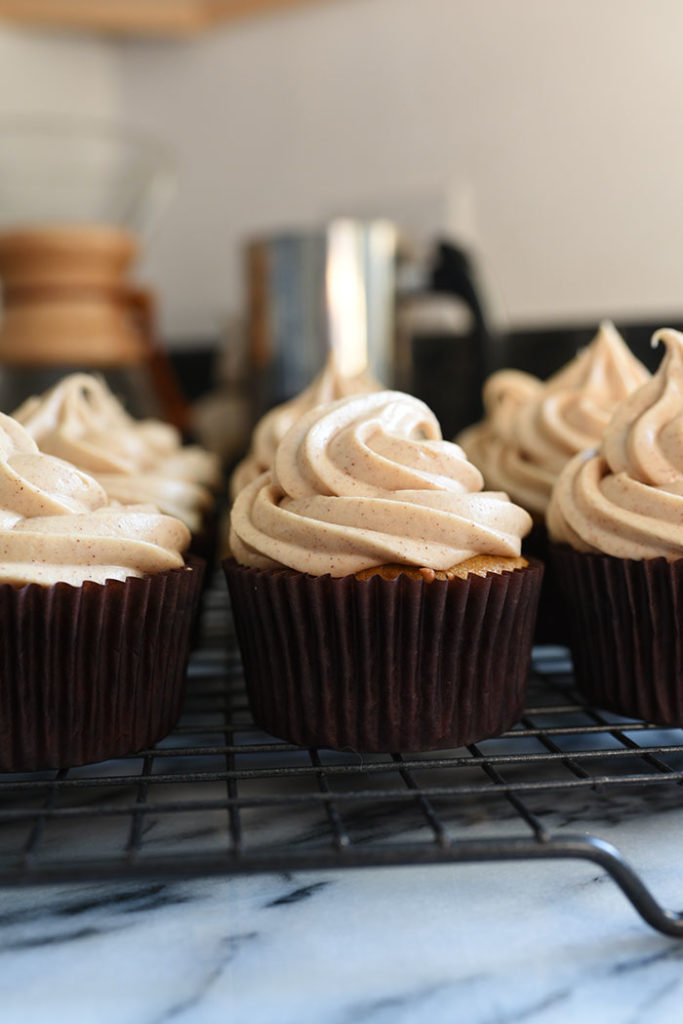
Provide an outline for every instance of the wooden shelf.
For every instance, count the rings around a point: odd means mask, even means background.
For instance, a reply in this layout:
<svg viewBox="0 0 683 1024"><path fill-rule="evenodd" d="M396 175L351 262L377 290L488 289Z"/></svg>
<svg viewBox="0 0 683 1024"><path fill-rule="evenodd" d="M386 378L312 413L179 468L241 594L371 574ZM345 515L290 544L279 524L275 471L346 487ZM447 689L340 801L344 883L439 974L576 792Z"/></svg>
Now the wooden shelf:
<svg viewBox="0 0 683 1024"><path fill-rule="evenodd" d="M326 0L0 0L0 20L31 26L83 30L125 35L172 36L192 35L206 30L221 23L271 11L282 10L306 4L320 3Z"/></svg>

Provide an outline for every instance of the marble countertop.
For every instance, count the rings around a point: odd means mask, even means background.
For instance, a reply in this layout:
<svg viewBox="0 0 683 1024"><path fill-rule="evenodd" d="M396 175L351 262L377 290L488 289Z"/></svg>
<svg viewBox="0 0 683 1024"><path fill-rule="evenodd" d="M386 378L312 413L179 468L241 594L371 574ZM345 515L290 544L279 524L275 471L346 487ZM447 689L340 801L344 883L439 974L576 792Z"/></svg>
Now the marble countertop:
<svg viewBox="0 0 683 1024"><path fill-rule="evenodd" d="M683 942L660 935L644 923L611 880L593 865L571 861L539 861L241 876L170 882L161 880L4 889L0 898L0 983L3 1024L50 1022L114 1024L224 1024L407 1024L414 1021L502 1024L526 1021L553 1024L581 1020L627 1024L647 1018L649 1024L679 1019ZM618 845L664 904L679 907L683 890L680 844L683 810L667 808L634 815L625 812L601 823L600 834Z"/></svg>

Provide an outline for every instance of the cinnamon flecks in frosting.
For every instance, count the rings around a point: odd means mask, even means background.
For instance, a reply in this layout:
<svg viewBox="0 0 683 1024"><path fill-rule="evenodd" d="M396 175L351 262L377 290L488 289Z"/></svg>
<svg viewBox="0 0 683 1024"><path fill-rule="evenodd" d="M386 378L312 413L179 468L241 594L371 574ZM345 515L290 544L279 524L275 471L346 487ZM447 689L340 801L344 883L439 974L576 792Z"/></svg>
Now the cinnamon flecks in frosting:
<svg viewBox="0 0 683 1024"><path fill-rule="evenodd" d="M560 471L575 454L598 443L614 409L631 393L649 378L647 370L631 353L612 324L605 320L592 342L569 363L545 383L517 371L501 370L489 379L484 389L485 419L462 433L457 440L482 471L488 486L501 489L539 518L545 514L553 485Z"/></svg>
<svg viewBox="0 0 683 1024"><path fill-rule="evenodd" d="M348 397L310 410L291 427L277 449L274 467L241 490L232 509L230 543L233 556L244 565L265 568L285 566L314 575L342 576L392 562L443 571L477 554L519 556L522 538L531 527L531 517L501 493L482 492L483 478L456 444L443 440L436 417L420 400L398 392L385 391Z"/></svg>
<svg viewBox="0 0 683 1024"><path fill-rule="evenodd" d="M245 457L236 467L230 480L230 494L233 499L242 488L263 472L273 466L277 446L292 425L301 416L310 409L346 396L361 393L366 393L379 390L380 386L369 374L365 373L350 377L341 373L337 365L335 354L331 351L323 369L303 392L286 402L271 409L257 424L254 430L249 451Z"/></svg>
<svg viewBox="0 0 683 1024"><path fill-rule="evenodd" d="M667 348L657 373L626 399L612 417L597 451L586 452L573 459L560 476L554 490L547 517L549 533L555 541L567 543L578 550L603 553L621 558L642 559L662 556L670 560L683 557L683 333L663 328L653 336L653 344L662 341Z"/></svg>
<svg viewBox="0 0 683 1024"><path fill-rule="evenodd" d="M21 585L32 582L47 585L62 582L79 585L86 581L101 582L158 572L184 565L182 554L189 544L190 534L179 520L161 514L155 507L139 506L127 508L110 504L106 493L97 481L63 460L40 452L36 443L22 426L4 414L0 414L0 582Z"/></svg>
<svg viewBox="0 0 683 1024"><path fill-rule="evenodd" d="M204 511L211 507L213 499L208 488L218 484L219 466L216 456L195 446L183 446L177 429L158 420L135 421L109 390L103 379L85 374L73 374L66 377L42 396L29 398L13 415L22 423L44 452L66 460L96 477L112 498L124 504L153 502L164 512L182 519L193 532L200 529Z"/></svg>

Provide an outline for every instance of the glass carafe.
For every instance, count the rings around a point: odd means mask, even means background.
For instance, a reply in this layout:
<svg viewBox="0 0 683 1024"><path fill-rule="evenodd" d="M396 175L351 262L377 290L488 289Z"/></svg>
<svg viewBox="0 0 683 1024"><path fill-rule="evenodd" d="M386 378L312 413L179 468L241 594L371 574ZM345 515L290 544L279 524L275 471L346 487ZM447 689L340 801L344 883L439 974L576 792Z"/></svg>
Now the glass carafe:
<svg viewBox="0 0 683 1024"><path fill-rule="evenodd" d="M62 118L0 119L0 277L3 289L3 315L0 327L0 411L11 412L27 395L39 393L68 371L101 372L134 415L169 415L156 383L159 349L155 348L149 319L140 315L139 293L128 276L140 249L158 219L173 187L173 165L164 149L151 140L99 122Z"/></svg>

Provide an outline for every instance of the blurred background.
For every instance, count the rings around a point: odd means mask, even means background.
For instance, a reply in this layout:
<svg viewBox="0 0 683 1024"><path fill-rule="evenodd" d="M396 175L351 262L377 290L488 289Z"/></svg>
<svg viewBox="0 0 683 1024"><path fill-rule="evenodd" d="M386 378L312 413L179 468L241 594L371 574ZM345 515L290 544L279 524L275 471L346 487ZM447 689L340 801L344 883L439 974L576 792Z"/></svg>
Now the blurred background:
<svg viewBox="0 0 683 1024"><path fill-rule="evenodd" d="M328 226L339 219L364 225L380 220L395 226L400 264L391 288L404 308L394 311L396 324L425 337L467 339L471 360L454 357L460 375L511 362L545 375L592 334L600 319L610 316L643 357L651 327L683 320L683 66L680 60L683 6L668 0L573 0L307 0L258 0L209 5L191 0L0 2L0 117L84 118L119 125L163 146L174 168L174 194L143 243L134 274L155 295L155 331L192 400L212 384L215 372L228 387L248 374L255 287L249 257L256 239L268 254L278 239L321 238L323 272L329 248ZM415 387L437 406L446 403L441 379L449 364L443 343L408 352ZM449 434L477 409L439 410ZM457 299L463 310L425 300L436 293ZM234 410L233 444L250 409ZM270 385L261 405L286 396ZM308 282L313 304L330 297Z"/></svg>

